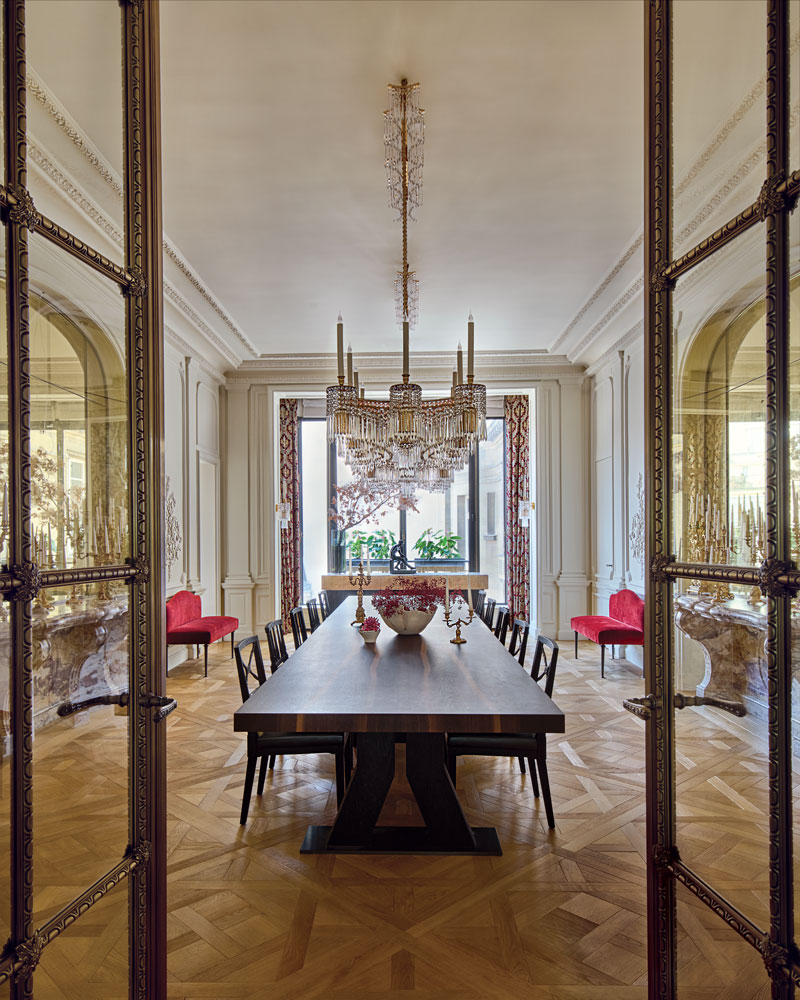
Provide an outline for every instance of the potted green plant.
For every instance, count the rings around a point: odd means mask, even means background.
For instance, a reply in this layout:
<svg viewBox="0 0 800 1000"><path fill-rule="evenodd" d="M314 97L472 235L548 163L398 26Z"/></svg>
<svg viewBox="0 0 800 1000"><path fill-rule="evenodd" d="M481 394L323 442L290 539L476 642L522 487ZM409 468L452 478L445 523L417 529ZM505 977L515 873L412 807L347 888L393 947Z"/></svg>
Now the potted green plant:
<svg viewBox="0 0 800 1000"><path fill-rule="evenodd" d="M418 568L463 568L467 561L459 552L458 543L461 539L460 535L442 530L435 531L431 528L427 528L421 534L413 546L414 551L418 553L415 563Z"/></svg>

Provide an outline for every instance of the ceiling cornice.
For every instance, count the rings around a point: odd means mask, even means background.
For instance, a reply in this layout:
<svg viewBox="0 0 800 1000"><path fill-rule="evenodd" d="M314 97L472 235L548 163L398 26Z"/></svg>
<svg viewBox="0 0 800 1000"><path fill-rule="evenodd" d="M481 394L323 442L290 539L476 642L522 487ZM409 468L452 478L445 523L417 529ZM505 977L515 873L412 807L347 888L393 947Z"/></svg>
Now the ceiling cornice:
<svg viewBox="0 0 800 1000"><path fill-rule="evenodd" d="M99 175L119 198L123 198L123 187L121 178L93 143L83 133L68 112L48 90L29 66L26 80L27 90L44 109L52 120ZM169 238L165 234L162 246L164 252L174 263L242 345L250 357L258 357L258 351L216 297L203 282ZM36 149L39 164L61 190L65 191L114 241L122 245L119 231L80 190L57 169L39 145ZM231 351L225 350L224 354L227 358Z"/></svg>
<svg viewBox="0 0 800 1000"><path fill-rule="evenodd" d="M564 355L553 355L543 350L526 351L475 352L475 367L478 380L488 385L530 382L569 377L583 378L585 366L573 364ZM244 362L236 369L226 373L227 384L255 383L306 384L315 383L322 388L336 382L336 355L332 353L295 355L263 355L256 360ZM361 384L373 388L376 382L386 386L399 379L402 362L401 353L359 353L354 360ZM412 378L425 385L450 385L453 365L453 352L417 352L411 354Z"/></svg>

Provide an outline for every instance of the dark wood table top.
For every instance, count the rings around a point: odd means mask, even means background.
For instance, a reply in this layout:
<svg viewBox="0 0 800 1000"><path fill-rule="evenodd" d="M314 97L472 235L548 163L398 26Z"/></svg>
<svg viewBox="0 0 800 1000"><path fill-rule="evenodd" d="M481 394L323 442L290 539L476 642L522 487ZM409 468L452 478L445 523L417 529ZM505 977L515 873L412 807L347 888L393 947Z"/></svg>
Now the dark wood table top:
<svg viewBox="0 0 800 1000"><path fill-rule="evenodd" d="M468 641L461 646L450 643L455 630L446 628L441 608L420 636L398 636L384 624L375 646L365 644L351 623L357 602L355 595L346 600L234 714L234 731L475 732L564 732L564 715L478 618L461 633ZM374 613L368 597L363 600L367 614Z"/></svg>

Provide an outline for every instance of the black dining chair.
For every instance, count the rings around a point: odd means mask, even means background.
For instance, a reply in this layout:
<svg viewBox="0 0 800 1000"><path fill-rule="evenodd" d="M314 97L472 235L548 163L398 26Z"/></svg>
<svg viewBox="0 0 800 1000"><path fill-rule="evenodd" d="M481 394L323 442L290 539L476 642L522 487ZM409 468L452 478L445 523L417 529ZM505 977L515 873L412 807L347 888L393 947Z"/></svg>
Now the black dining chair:
<svg viewBox="0 0 800 1000"><path fill-rule="evenodd" d="M307 640L308 636L305 620L305 614L303 606L299 606L290 611L290 622L292 630L295 647L296 649Z"/></svg>
<svg viewBox="0 0 800 1000"><path fill-rule="evenodd" d="M484 605L486 597L486 590L479 590L476 596L474 604L474 615L482 618Z"/></svg>
<svg viewBox="0 0 800 1000"><path fill-rule="evenodd" d="M346 733L314 733L248 732L247 737L247 764L240 820L241 825L246 824L257 762L261 760L257 792L259 796L263 794L267 765L272 769L277 754L289 754L296 755L330 753L335 757L337 804L340 804L352 770L352 753ZM235 657L243 704L247 701L254 690L267 682L260 643L257 635L242 640L235 645Z"/></svg>
<svg viewBox="0 0 800 1000"><path fill-rule="evenodd" d="M496 599L487 598L484 604L482 619L489 629L493 629L494 621L494 616L496 604Z"/></svg>
<svg viewBox="0 0 800 1000"><path fill-rule="evenodd" d="M271 666L271 672L274 673L280 665L288 660L289 656L285 643L282 620L278 619L268 623L265 628L270 656Z"/></svg>
<svg viewBox="0 0 800 1000"><path fill-rule="evenodd" d="M508 630L510 614L507 606L500 605L497 610L497 617L494 632L495 637L499 640L502 645L505 646Z"/></svg>
<svg viewBox="0 0 800 1000"><path fill-rule="evenodd" d="M528 622L520 619L515 619L513 623L508 650L511 655L516 655L521 666L524 666L527 644L530 630L530 626ZM519 650L516 649L519 642Z"/></svg>
<svg viewBox="0 0 800 1000"><path fill-rule="evenodd" d="M310 631L313 633L321 624L318 607L316 599L312 598L305 603L308 611Z"/></svg>
<svg viewBox="0 0 800 1000"><path fill-rule="evenodd" d="M549 829L555 828L555 824L546 759L546 733L516 734L489 733L485 734L447 734L447 766L454 785L456 780L456 756L489 756L516 757L522 760L527 759L535 798L539 798L539 782L541 789ZM537 638L531 673L532 678L539 684L544 679L544 691L548 698L552 696L559 650L558 643L540 634Z"/></svg>
<svg viewBox="0 0 800 1000"><path fill-rule="evenodd" d="M327 593L326 591L321 591L318 595L321 621L325 621L330 614L330 608Z"/></svg>

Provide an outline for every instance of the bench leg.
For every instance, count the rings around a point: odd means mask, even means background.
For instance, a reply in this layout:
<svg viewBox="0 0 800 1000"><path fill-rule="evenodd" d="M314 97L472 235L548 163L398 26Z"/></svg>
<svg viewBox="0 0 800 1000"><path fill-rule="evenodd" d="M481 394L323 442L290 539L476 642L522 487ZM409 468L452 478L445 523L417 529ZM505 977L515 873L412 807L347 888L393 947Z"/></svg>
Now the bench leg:
<svg viewBox="0 0 800 1000"><path fill-rule="evenodd" d="M208 675L208 644L204 644L204 676L207 677Z"/></svg>
<svg viewBox="0 0 800 1000"><path fill-rule="evenodd" d="M575 656L576 660L578 657L578 634L576 630L574 633Z"/></svg>
<svg viewBox="0 0 800 1000"><path fill-rule="evenodd" d="M604 665L605 649L605 645L601 645L601 678L604 678Z"/></svg>

